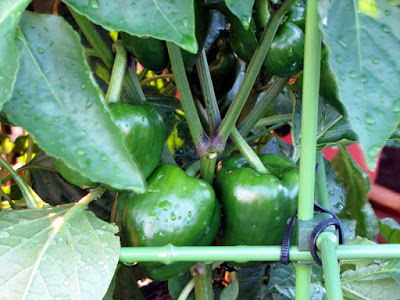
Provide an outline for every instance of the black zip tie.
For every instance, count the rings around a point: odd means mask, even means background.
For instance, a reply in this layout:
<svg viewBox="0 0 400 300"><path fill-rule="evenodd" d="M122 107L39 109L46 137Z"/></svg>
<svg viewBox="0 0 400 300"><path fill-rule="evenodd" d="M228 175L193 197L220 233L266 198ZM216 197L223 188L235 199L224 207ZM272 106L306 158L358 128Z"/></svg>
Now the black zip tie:
<svg viewBox="0 0 400 300"><path fill-rule="evenodd" d="M314 211L322 212L327 213L333 217L320 222L314 229L310 238L310 250L315 262L321 265L322 263L318 256L316 252L316 240L321 232L327 227L331 225L335 225L335 226L339 231L339 244L343 244L344 240L344 236L341 223L339 218L335 214L329 210L321 206L314 200ZM289 254L291 239L295 221L297 217L297 210L291 219L291 220L286 228L282 241L281 248L281 257L280 262L285 265L289 264L290 260L289 258ZM325 226L325 222L329 220L334 223ZM319 226L324 226L320 231L316 232L316 229L321 227ZM314 239L313 234L315 234L315 242ZM312 250L314 252L314 256L313 254Z"/></svg>
<svg viewBox="0 0 400 300"><path fill-rule="evenodd" d="M310 237L310 251L312 256L314 260L318 265L322 266L322 262L317 253L317 245L316 245L318 237L323 231L326 228L333 225L338 229L340 234L339 237L339 243L342 244L343 242L342 237L341 239L342 233L341 228L341 224L337 222L338 221L334 218L330 218L322 221L315 227Z"/></svg>
<svg viewBox="0 0 400 300"><path fill-rule="evenodd" d="M291 219L290 222L286 228L283 238L281 248L281 257L280 261L281 263L286 265L290 262L289 258L289 254L291 239L294 226L296 218L297 218L297 210Z"/></svg>

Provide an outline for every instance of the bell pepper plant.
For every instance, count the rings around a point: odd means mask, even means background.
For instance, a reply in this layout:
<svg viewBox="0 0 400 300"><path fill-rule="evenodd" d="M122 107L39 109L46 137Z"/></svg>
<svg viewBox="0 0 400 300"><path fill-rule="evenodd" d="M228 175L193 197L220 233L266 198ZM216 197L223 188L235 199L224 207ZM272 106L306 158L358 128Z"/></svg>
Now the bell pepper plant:
<svg viewBox="0 0 400 300"><path fill-rule="evenodd" d="M400 13L398 1L293 0L217 1L195 0L147 1L65 0L57 1L3 0L0 4L0 135L2 192L0 198L0 299L153 299L147 290L167 289L172 299L395 299L400 293L398 261L400 257L399 225L393 218L378 219L368 199L371 183L366 173L354 162L346 147L357 142L363 150L369 168L375 169L382 146L399 146L400 87ZM329 161L322 154L327 147L336 147L339 153ZM378 233L389 245L376 244ZM290 145L283 140L289 131L291 138Z"/></svg>

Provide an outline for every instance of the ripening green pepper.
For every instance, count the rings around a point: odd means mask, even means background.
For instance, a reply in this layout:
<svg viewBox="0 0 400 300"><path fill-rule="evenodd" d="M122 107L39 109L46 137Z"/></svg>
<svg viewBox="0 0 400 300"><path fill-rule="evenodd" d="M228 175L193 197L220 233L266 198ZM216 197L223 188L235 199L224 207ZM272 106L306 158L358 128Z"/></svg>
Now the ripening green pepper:
<svg viewBox="0 0 400 300"><path fill-rule="evenodd" d="M165 137L165 132L164 123L161 117L156 110L153 105L148 102L144 102L139 104L117 103L113 103L109 105L110 112L115 124L120 128L125 138L125 143L127 148L134 156L145 177L148 177L158 164L159 164L163 148Z"/></svg>
<svg viewBox="0 0 400 300"><path fill-rule="evenodd" d="M255 23L259 30L264 30L265 27L270 17L270 10L269 1L267 0L256 0L255 3L255 13L254 15Z"/></svg>
<svg viewBox="0 0 400 300"><path fill-rule="evenodd" d="M158 167L148 179L148 192L132 196L127 202L124 212L122 222L123 230L128 246L141 247L161 246L172 244L177 246L208 245L212 244L220 227L220 207L212 187L205 181L190 177L181 169L174 165L165 164ZM145 271L148 277L157 281L165 280L178 274L190 268L194 263L180 262L167 265L155 262L144 262L139 264Z"/></svg>
<svg viewBox="0 0 400 300"><path fill-rule="evenodd" d="M143 173L145 177L149 176L158 164L160 160L163 148L163 144L165 139L165 132L164 123L161 117L157 112L153 105L147 102L138 104L118 103L110 103L109 108L110 112L115 124L120 128L124 136L125 145L134 157L140 169ZM93 187L98 185L83 176L78 172L69 168L64 162L59 159L54 160L57 169L62 176L69 182L78 186L85 187Z"/></svg>
<svg viewBox="0 0 400 300"><path fill-rule="evenodd" d="M302 70L304 53L304 34L301 28L291 22L283 22L279 27L263 64L263 70L271 75L286 76L290 76L295 74ZM223 8L221 9L227 17L230 23L230 31L232 48L238 57L245 62L249 63L254 53L258 46L258 36L260 32L255 29L257 29L253 22L248 30L245 30L238 18L237 18ZM296 22L300 21L293 16ZM266 8L263 9L268 9L268 5ZM259 23L265 21L259 21Z"/></svg>
<svg viewBox="0 0 400 300"><path fill-rule="evenodd" d="M127 50L132 53L143 66L148 69L160 72L169 66L169 59L167 47L165 41L164 41L149 37L139 37L130 35L122 32L121 37ZM195 24L195 34L198 45L198 52L194 54L183 50L181 50L182 58L184 62L185 68L190 69L193 67L197 59L203 48L207 36L210 18L209 11L205 6L203 0L197 0L194 2Z"/></svg>
<svg viewBox="0 0 400 300"><path fill-rule="evenodd" d="M210 62L209 67L211 78L213 83L214 89L217 99L220 99L226 95L231 89L237 77L239 69L239 63L235 55L230 46L229 40L229 36L220 35L222 36L216 42L218 50L215 60Z"/></svg>
<svg viewBox="0 0 400 300"><path fill-rule="evenodd" d="M298 1L296 1L292 6L290 10L287 15L287 22L290 22L295 24L299 27L304 31L305 29L305 11L306 9L304 4Z"/></svg>
<svg viewBox="0 0 400 300"><path fill-rule="evenodd" d="M148 37L142 37L132 36L126 33L121 32L121 38L127 50L135 56L142 66L150 70L154 71L159 72L167 68L169 64L169 60L167 48L165 42L154 38Z"/></svg>
<svg viewBox="0 0 400 300"><path fill-rule="evenodd" d="M281 156L269 154L261 155L260 159L269 171L268 175L263 175L250 168L245 158L238 153L223 161L220 169L216 174L215 187L217 197L221 200L223 217L222 229L223 233L222 241L223 245L277 245L281 244L288 219L292 217L297 207L297 200L299 185L299 175L297 165Z"/></svg>
<svg viewBox="0 0 400 300"><path fill-rule="evenodd" d="M304 33L298 26L290 22L285 22L279 27L266 57L263 67L266 72L272 75L285 76L290 76L295 74L302 70L304 53Z"/></svg>
<svg viewBox="0 0 400 300"><path fill-rule="evenodd" d="M239 19L234 16L230 13L225 13L228 15L228 19L230 23L230 30L229 28L230 36L231 46L236 55L242 60L247 63L249 63L254 53L258 46L258 42L256 37L255 28L254 24L252 22L250 26L246 31L243 26Z"/></svg>

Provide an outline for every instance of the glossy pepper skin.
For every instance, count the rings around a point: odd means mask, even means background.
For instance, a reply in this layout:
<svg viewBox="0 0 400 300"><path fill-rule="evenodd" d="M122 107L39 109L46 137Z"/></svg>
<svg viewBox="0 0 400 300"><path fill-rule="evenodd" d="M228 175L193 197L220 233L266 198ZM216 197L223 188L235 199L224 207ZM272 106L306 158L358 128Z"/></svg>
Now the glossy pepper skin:
<svg viewBox="0 0 400 300"><path fill-rule="evenodd" d="M156 110L153 105L148 102L144 102L139 104L117 103L113 103L109 105L109 109L114 122L121 130L125 138L125 144L136 160L145 177L148 177L158 164L159 164L163 148L165 137L165 128L163 120Z"/></svg>
<svg viewBox="0 0 400 300"><path fill-rule="evenodd" d="M140 247L163 246L169 244L180 246L201 245L209 245L213 243L220 226L220 208L213 189L209 184L202 180L190 177L182 170L178 166L166 164L158 167L148 179L148 192L133 196L126 203L122 221L123 230L128 246ZM153 262L155 263L139 263L149 278L158 281L165 280L186 270L195 263L174 263L169 265Z"/></svg>
<svg viewBox="0 0 400 300"><path fill-rule="evenodd" d="M296 1L292 6L290 10L287 15L287 20L285 21L293 23L301 28L304 33L305 27L305 11L306 9L304 4L299 1Z"/></svg>
<svg viewBox="0 0 400 300"><path fill-rule="evenodd" d="M245 158L237 153L222 162L221 168L217 173L215 184L216 193L222 204L223 218L222 230L223 234L222 241L224 245L277 245L281 244L288 219L292 217L297 207L297 200L299 185L299 175L297 165L280 156L269 154L261 155L260 159L271 174L263 175L250 168Z"/></svg>
<svg viewBox="0 0 400 300"><path fill-rule="evenodd" d="M304 50L304 43L305 39L303 31L296 25L290 22L284 22L278 29L267 55L262 68L268 73L272 75L285 76L290 76L295 74L302 70L303 66Z"/></svg>
<svg viewBox="0 0 400 300"><path fill-rule="evenodd" d="M264 30L265 27L270 17L270 11L271 9L269 5L269 1L267 0L256 0L255 3L255 13L254 15L255 23L259 30Z"/></svg>
<svg viewBox="0 0 400 300"><path fill-rule="evenodd" d="M212 81L214 86L214 89L217 99L220 99L226 95L231 89L237 77L239 69L239 63L233 51L230 46L229 37L223 35L216 41L218 52L214 61L210 62L209 67L210 72Z"/></svg>
<svg viewBox="0 0 400 300"><path fill-rule="evenodd" d="M252 23L249 28L250 29L245 30L239 19L234 16L231 13L225 12L230 23L230 30L229 28L230 36L231 46L233 50L240 59L247 63L249 63L254 53L258 46L258 42L256 36L255 29L255 25Z"/></svg>
<svg viewBox="0 0 400 300"><path fill-rule="evenodd" d="M156 110L153 105L147 102L133 105L126 103L113 103L108 106L114 123L120 128L124 136L125 145L134 157L140 168L145 176L149 176L159 163L163 149L163 145L165 138L165 128L163 120ZM76 171L71 169L62 161L58 159L54 159L55 166L61 175L69 182L75 185L83 187L96 187L98 184L91 181Z"/></svg>
<svg viewBox="0 0 400 300"><path fill-rule="evenodd" d="M154 38L146 37L148 38L132 36L125 33L120 33L125 46L137 59L145 68L158 72L160 72L169 66L169 59L167 47L165 42ZM198 45L198 52L194 54L183 50L181 50L182 58L184 62L185 68L190 69L194 66L198 57L202 50L207 36L210 19L209 11L205 6L203 0L197 0L194 2L195 22L195 34Z"/></svg>
<svg viewBox="0 0 400 300"><path fill-rule="evenodd" d="M146 38L142 37L132 36L126 33L121 32L121 38L127 50L135 56L142 66L148 69L153 71L160 72L169 66L169 61L167 48L165 42L154 38L148 37Z"/></svg>

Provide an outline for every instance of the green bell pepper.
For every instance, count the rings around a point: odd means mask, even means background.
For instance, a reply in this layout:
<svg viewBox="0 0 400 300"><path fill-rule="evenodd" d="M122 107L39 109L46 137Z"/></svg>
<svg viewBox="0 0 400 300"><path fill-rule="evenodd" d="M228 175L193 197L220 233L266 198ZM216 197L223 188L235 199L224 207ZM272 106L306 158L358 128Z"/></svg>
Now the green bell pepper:
<svg viewBox="0 0 400 300"><path fill-rule="evenodd" d="M161 246L172 244L177 246L208 245L212 244L220 227L220 207L212 187L205 181L190 177L176 165L165 164L158 167L148 179L148 192L141 194L128 196L120 192L120 197L129 197L126 204L122 220L122 227L128 246L141 247ZM157 281L165 280L178 274L188 269L195 263L181 262L168 265L154 262L138 263L145 271L148 277Z"/></svg>
<svg viewBox="0 0 400 300"><path fill-rule="evenodd" d="M136 159L137 162L145 177L148 177L158 164L159 164L163 148L165 137L165 128L163 120L156 110L153 105L148 102L134 105L126 103L113 103L108 106L115 123L121 130L125 137L125 142L126 146Z"/></svg>
<svg viewBox="0 0 400 300"><path fill-rule="evenodd" d="M296 1L292 6L290 10L287 15L287 22L290 22L295 24L299 27L304 31L305 29L305 11L306 9L304 4L298 1Z"/></svg>
<svg viewBox="0 0 400 300"><path fill-rule="evenodd" d="M280 245L288 221L293 215L297 207L297 199L299 187L299 174L297 165L281 156L269 154L261 155L260 159L270 173L263 175L250 168L247 161L243 156L236 154L223 161L220 169L217 173L215 183L216 194L222 203L223 222L222 227L223 234L222 241L224 245Z"/></svg>
<svg viewBox="0 0 400 300"><path fill-rule="evenodd" d="M218 50L214 61L210 62L209 67L211 78L213 83L214 89L217 99L221 99L230 91L234 84L238 74L239 68L239 63L235 55L230 46L229 37L222 33L220 37L216 42Z"/></svg>
<svg viewBox="0 0 400 300"><path fill-rule="evenodd" d="M145 102L133 105L126 103L110 103L109 108L110 112L115 124L120 128L124 136L125 145L134 157L140 169L147 178L160 162L165 136L165 127L162 119L152 104ZM71 169L60 159L55 159L54 161L57 169L62 176L69 182L78 186L85 187L94 187L98 185L80 174L79 172Z"/></svg>
<svg viewBox="0 0 400 300"><path fill-rule="evenodd" d="M304 53L304 43L305 39L303 31L296 25L290 22L284 22L278 29L264 62L263 69L268 73L273 75L286 76L294 75L295 74L302 70Z"/></svg>

